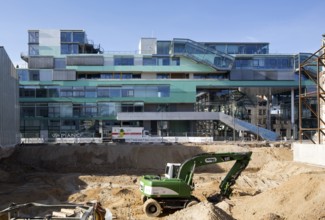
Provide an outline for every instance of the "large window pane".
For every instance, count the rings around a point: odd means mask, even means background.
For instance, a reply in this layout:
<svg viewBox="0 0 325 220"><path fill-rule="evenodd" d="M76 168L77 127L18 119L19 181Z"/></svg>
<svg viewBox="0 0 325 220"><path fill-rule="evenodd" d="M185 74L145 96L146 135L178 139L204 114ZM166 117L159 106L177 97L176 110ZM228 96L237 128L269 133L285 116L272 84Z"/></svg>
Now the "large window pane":
<svg viewBox="0 0 325 220"><path fill-rule="evenodd" d="M47 89L45 88L40 88L36 89L36 97L39 98L43 97L47 97Z"/></svg>
<svg viewBox="0 0 325 220"><path fill-rule="evenodd" d="M96 98L97 96L97 92L96 87L86 87L85 93L85 97L88 98Z"/></svg>
<svg viewBox="0 0 325 220"><path fill-rule="evenodd" d="M66 62L65 58L55 58L54 61L54 68L57 69L65 69L66 67Z"/></svg>
<svg viewBox="0 0 325 220"><path fill-rule="evenodd" d="M162 54L167 55L169 54L170 46L171 42L169 41L157 41L157 54Z"/></svg>
<svg viewBox="0 0 325 220"><path fill-rule="evenodd" d="M132 87L126 88L128 87L123 87L122 92L122 97L133 97L134 95L134 89Z"/></svg>
<svg viewBox="0 0 325 220"><path fill-rule="evenodd" d="M49 86L48 89L48 97L59 97L59 87Z"/></svg>
<svg viewBox="0 0 325 220"><path fill-rule="evenodd" d="M46 104L36 104L36 116L39 117L48 117L48 105Z"/></svg>
<svg viewBox="0 0 325 220"><path fill-rule="evenodd" d="M100 73L100 78L103 79L112 79L113 77L113 73L102 73L101 75Z"/></svg>
<svg viewBox="0 0 325 220"><path fill-rule="evenodd" d="M72 87L61 87L60 93L60 97L72 97L73 93Z"/></svg>
<svg viewBox="0 0 325 220"><path fill-rule="evenodd" d="M134 63L134 58L132 57L114 57L114 65L132 65L133 67Z"/></svg>
<svg viewBox="0 0 325 220"><path fill-rule="evenodd" d="M60 104L54 103L49 103L48 106L49 113L49 117L60 117Z"/></svg>
<svg viewBox="0 0 325 220"><path fill-rule="evenodd" d="M81 104L73 104L73 117L79 117L84 116L83 105Z"/></svg>
<svg viewBox="0 0 325 220"><path fill-rule="evenodd" d="M85 106L85 115L88 116L97 116L97 104L95 103L86 103Z"/></svg>
<svg viewBox="0 0 325 220"><path fill-rule="evenodd" d="M35 98L36 96L36 87L32 86L23 86L25 87L21 87L21 92L20 90L21 97L26 97Z"/></svg>
<svg viewBox="0 0 325 220"><path fill-rule="evenodd" d="M98 87L98 97L109 97L109 88L107 87Z"/></svg>
<svg viewBox="0 0 325 220"><path fill-rule="evenodd" d="M85 97L85 94L84 87L73 87L73 97Z"/></svg>
<svg viewBox="0 0 325 220"><path fill-rule="evenodd" d="M155 58L149 57L145 58L144 56L143 61L143 65L146 66L156 66L157 64L157 59Z"/></svg>
<svg viewBox="0 0 325 220"><path fill-rule="evenodd" d="M73 113L73 111L72 104L70 103L61 103L60 108L60 116L63 117L72 117Z"/></svg>
<svg viewBox="0 0 325 220"><path fill-rule="evenodd" d="M37 43L38 45L39 41L39 32L37 31L29 31L29 43Z"/></svg>
<svg viewBox="0 0 325 220"><path fill-rule="evenodd" d="M17 74L19 78L19 81L29 81L29 71L26 69L17 69Z"/></svg>
<svg viewBox="0 0 325 220"><path fill-rule="evenodd" d="M85 41L85 37L84 32L73 32L73 42L84 43Z"/></svg>
<svg viewBox="0 0 325 220"><path fill-rule="evenodd" d="M24 117L35 117L35 105L33 104L23 104L22 102L21 107L21 116Z"/></svg>
<svg viewBox="0 0 325 220"><path fill-rule="evenodd" d="M136 87L135 88L135 92L134 90L135 96L136 97L146 97L146 87L144 86L138 86Z"/></svg>
<svg viewBox="0 0 325 220"><path fill-rule="evenodd" d="M169 86L158 86L158 97L169 97L170 95L170 91Z"/></svg>
<svg viewBox="0 0 325 220"><path fill-rule="evenodd" d="M121 97L121 89L119 88L110 88L109 91L109 97Z"/></svg>
<svg viewBox="0 0 325 220"><path fill-rule="evenodd" d="M69 54L69 48L68 44L61 44L61 54Z"/></svg>
<svg viewBox="0 0 325 220"><path fill-rule="evenodd" d="M39 81L40 79L39 70L31 70L30 69L29 74L30 81Z"/></svg>
<svg viewBox="0 0 325 220"><path fill-rule="evenodd" d="M61 32L61 42L72 42L72 32Z"/></svg>
<svg viewBox="0 0 325 220"><path fill-rule="evenodd" d="M114 109L115 111L114 106L110 105L112 104L110 103L100 102L102 103L98 103L98 116L110 116L112 111L114 111Z"/></svg>

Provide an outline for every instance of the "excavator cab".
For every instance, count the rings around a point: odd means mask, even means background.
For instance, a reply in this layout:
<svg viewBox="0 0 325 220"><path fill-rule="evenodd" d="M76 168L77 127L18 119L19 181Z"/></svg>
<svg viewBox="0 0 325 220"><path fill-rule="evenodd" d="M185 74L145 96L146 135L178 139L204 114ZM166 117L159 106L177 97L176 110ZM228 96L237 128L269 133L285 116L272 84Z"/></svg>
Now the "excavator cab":
<svg viewBox="0 0 325 220"><path fill-rule="evenodd" d="M176 178L177 178L177 175L181 164L179 163L167 163L165 170L165 176L167 179Z"/></svg>

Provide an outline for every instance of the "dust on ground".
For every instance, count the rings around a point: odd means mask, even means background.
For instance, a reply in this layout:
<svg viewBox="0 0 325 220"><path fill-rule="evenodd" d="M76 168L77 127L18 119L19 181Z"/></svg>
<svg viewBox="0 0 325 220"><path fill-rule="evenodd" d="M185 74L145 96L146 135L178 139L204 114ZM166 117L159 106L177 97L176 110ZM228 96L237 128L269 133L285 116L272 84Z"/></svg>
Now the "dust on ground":
<svg viewBox="0 0 325 220"><path fill-rule="evenodd" d="M184 210L166 212L158 219L227 219L260 219L264 220L277 219L325 219L325 168L308 165L292 161L292 152L290 148L265 147L261 148L243 147L233 145L219 144L217 145L187 146L134 145L126 146L110 146L104 145L97 148L93 146L49 146L32 149L24 149L24 153L17 153L7 160L2 160L0 164L0 208L5 209L11 202L20 203L35 202L53 204L70 202L75 203L83 203L94 200L99 201L104 207L110 209L115 219L156 219L147 217L143 212L139 184L140 176L151 171L155 174L162 174L166 162L180 162L198 153L207 152L222 152L253 151L252 159L246 169L241 175L234 186L232 198L217 204L213 204L207 201L207 197L219 192L219 184L232 165L232 162L208 166L198 170L194 176L195 190L193 194L202 202Z"/></svg>

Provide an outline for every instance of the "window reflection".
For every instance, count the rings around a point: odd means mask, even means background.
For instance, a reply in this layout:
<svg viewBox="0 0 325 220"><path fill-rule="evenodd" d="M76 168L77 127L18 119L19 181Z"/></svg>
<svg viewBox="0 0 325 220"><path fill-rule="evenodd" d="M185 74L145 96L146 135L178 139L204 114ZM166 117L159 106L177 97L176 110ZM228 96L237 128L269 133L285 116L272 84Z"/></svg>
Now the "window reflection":
<svg viewBox="0 0 325 220"><path fill-rule="evenodd" d="M132 97L170 97L170 85L149 85L139 86L140 85L133 86L124 86L119 86L115 87L109 86L94 87L88 86L87 87L79 86L72 87L72 86L22 86L19 87L19 94L21 98L39 98L62 97L83 97L90 98L105 97L109 98Z"/></svg>

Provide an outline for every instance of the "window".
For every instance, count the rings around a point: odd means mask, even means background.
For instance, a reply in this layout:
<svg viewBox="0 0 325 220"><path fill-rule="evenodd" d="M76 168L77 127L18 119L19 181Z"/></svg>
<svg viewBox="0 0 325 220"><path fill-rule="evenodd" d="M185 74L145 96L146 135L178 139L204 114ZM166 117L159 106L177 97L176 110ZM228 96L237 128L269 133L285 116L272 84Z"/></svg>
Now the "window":
<svg viewBox="0 0 325 220"><path fill-rule="evenodd" d="M146 66L156 66L157 65L157 61L156 58L148 57L143 57L143 65Z"/></svg>
<svg viewBox="0 0 325 220"><path fill-rule="evenodd" d="M132 74L130 73L122 73L122 79L132 79Z"/></svg>
<svg viewBox="0 0 325 220"><path fill-rule="evenodd" d="M157 79L169 79L170 77L171 76L167 73L163 73L161 74L157 74Z"/></svg>
<svg viewBox="0 0 325 220"><path fill-rule="evenodd" d="M36 87L32 86L23 86L25 87L20 87L20 96L22 97L26 97L35 98L36 94Z"/></svg>
<svg viewBox="0 0 325 220"><path fill-rule="evenodd" d="M100 76L101 79L112 79L113 77L113 73L102 73Z"/></svg>
<svg viewBox="0 0 325 220"><path fill-rule="evenodd" d="M75 130L76 128L76 124L77 124L75 120L62 120L61 123L61 129L64 130ZM62 134L67 136L65 137L69 137L72 135L68 133L69 134Z"/></svg>
<svg viewBox="0 0 325 220"><path fill-rule="evenodd" d="M101 78L101 74L87 74L87 79L100 79Z"/></svg>
<svg viewBox="0 0 325 220"><path fill-rule="evenodd" d="M59 130L60 128L60 120L49 120L49 124L48 127L49 125L49 130Z"/></svg>
<svg viewBox="0 0 325 220"><path fill-rule="evenodd" d="M36 116L39 117L48 117L48 105L46 104L36 104Z"/></svg>
<svg viewBox="0 0 325 220"><path fill-rule="evenodd" d="M121 78L120 73L114 73L113 79L120 79Z"/></svg>
<svg viewBox="0 0 325 220"><path fill-rule="evenodd" d="M60 117L60 105L55 103L49 103L48 105L49 117Z"/></svg>
<svg viewBox="0 0 325 220"><path fill-rule="evenodd" d="M110 116L112 110L113 112L113 109L110 109L111 103L105 102L101 102L99 103L98 104L98 116Z"/></svg>
<svg viewBox="0 0 325 220"><path fill-rule="evenodd" d="M36 89L36 97L38 98L43 97L47 97L47 89L45 88L40 88Z"/></svg>
<svg viewBox="0 0 325 220"><path fill-rule="evenodd" d="M73 92L72 87L61 87L60 93L60 97L71 97L73 96Z"/></svg>
<svg viewBox="0 0 325 220"><path fill-rule="evenodd" d="M169 97L170 93L169 86L158 86L158 97Z"/></svg>
<svg viewBox="0 0 325 220"><path fill-rule="evenodd" d="M35 117L35 105L33 104L26 104L22 103L21 106L21 116L24 117Z"/></svg>
<svg viewBox="0 0 325 220"><path fill-rule="evenodd" d="M73 117L78 117L83 116L83 111L82 104L73 104Z"/></svg>
<svg viewBox="0 0 325 220"><path fill-rule="evenodd" d="M157 60L157 64L160 66L169 66L170 64L170 58L168 57L158 57Z"/></svg>
<svg viewBox="0 0 325 220"><path fill-rule="evenodd" d="M119 88L110 88L109 91L109 97L121 97L121 89Z"/></svg>
<svg viewBox="0 0 325 220"><path fill-rule="evenodd" d="M88 98L96 98L97 96L97 92L96 87L86 87L85 92L85 97Z"/></svg>
<svg viewBox="0 0 325 220"><path fill-rule="evenodd" d="M54 68L57 69L65 69L66 67L66 63L65 58L54 58Z"/></svg>
<svg viewBox="0 0 325 220"><path fill-rule="evenodd" d="M132 66L134 65L134 58L132 57L114 57L114 65L129 66L127 65Z"/></svg>
<svg viewBox="0 0 325 220"><path fill-rule="evenodd" d="M39 32L37 31L29 31L29 43L33 43L38 44L39 42Z"/></svg>
<svg viewBox="0 0 325 220"><path fill-rule="evenodd" d="M165 55L169 54L170 46L171 42L169 41L157 41L157 54L163 54Z"/></svg>
<svg viewBox="0 0 325 220"><path fill-rule="evenodd" d="M72 103L61 103L60 108L60 117L72 117L73 113Z"/></svg>
<svg viewBox="0 0 325 220"><path fill-rule="evenodd" d="M262 111L263 110L259 109L259 115L262 115Z"/></svg>
<svg viewBox="0 0 325 220"><path fill-rule="evenodd" d="M144 110L144 103L140 102L136 102L135 104L134 102L134 112L143 112Z"/></svg>
<svg viewBox="0 0 325 220"><path fill-rule="evenodd" d="M27 69L17 69L17 73L19 78L19 81L29 81L29 73Z"/></svg>
<svg viewBox="0 0 325 220"><path fill-rule="evenodd" d="M40 80L39 71L40 70L31 70L29 71L30 75L29 79L30 77L30 81L39 81Z"/></svg>
<svg viewBox="0 0 325 220"><path fill-rule="evenodd" d="M86 74L79 74L77 75L78 79L86 79Z"/></svg>
<svg viewBox="0 0 325 220"><path fill-rule="evenodd" d="M180 64L180 58L178 57L174 58L172 58L172 62L171 65L175 66L179 66Z"/></svg>
<svg viewBox="0 0 325 220"><path fill-rule="evenodd" d="M85 95L84 87L73 87L73 97L84 97Z"/></svg>
<svg viewBox="0 0 325 220"><path fill-rule="evenodd" d="M195 79L206 79L206 75L204 74L194 74L193 77Z"/></svg>
<svg viewBox="0 0 325 220"><path fill-rule="evenodd" d="M61 32L61 42L72 42L72 32Z"/></svg>
<svg viewBox="0 0 325 220"><path fill-rule="evenodd" d="M85 36L84 32L73 32L73 42L81 43L85 43Z"/></svg>
<svg viewBox="0 0 325 220"><path fill-rule="evenodd" d="M34 55L39 55L39 46L37 45L29 45L29 55L33 56Z"/></svg>
<svg viewBox="0 0 325 220"><path fill-rule="evenodd" d="M57 87L49 86L48 89L48 97L59 97L59 87Z"/></svg>
<svg viewBox="0 0 325 220"><path fill-rule="evenodd" d="M86 103L85 106L85 115L88 116L97 116L97 107L96 103Z"/></svg>
<svg viewBox="0 0 325 220"><path fill-rule="evenodd" d="M107 87L98 87L98 97L109 97L109 88Z"/></svg>
<svg viewBox="0 0 325 220"><path fill-rule="evenodd" d="M133 112L133 104L131 103L122 103L121 108L123 109L120 111L125 112Z"/></svg>
<svg viewBox="0 0 325 220"><path fill-rule="evenodd" d="M61 54L77 54L79 53L79 49L77 44L61 44Z"/></svg>
<svg viewBox="0 0 325 220"><path fill-rule="evenodd" d="M131 88L123 88L122 91L122 97L133 97L134 95L134 90Z"/></svg>

